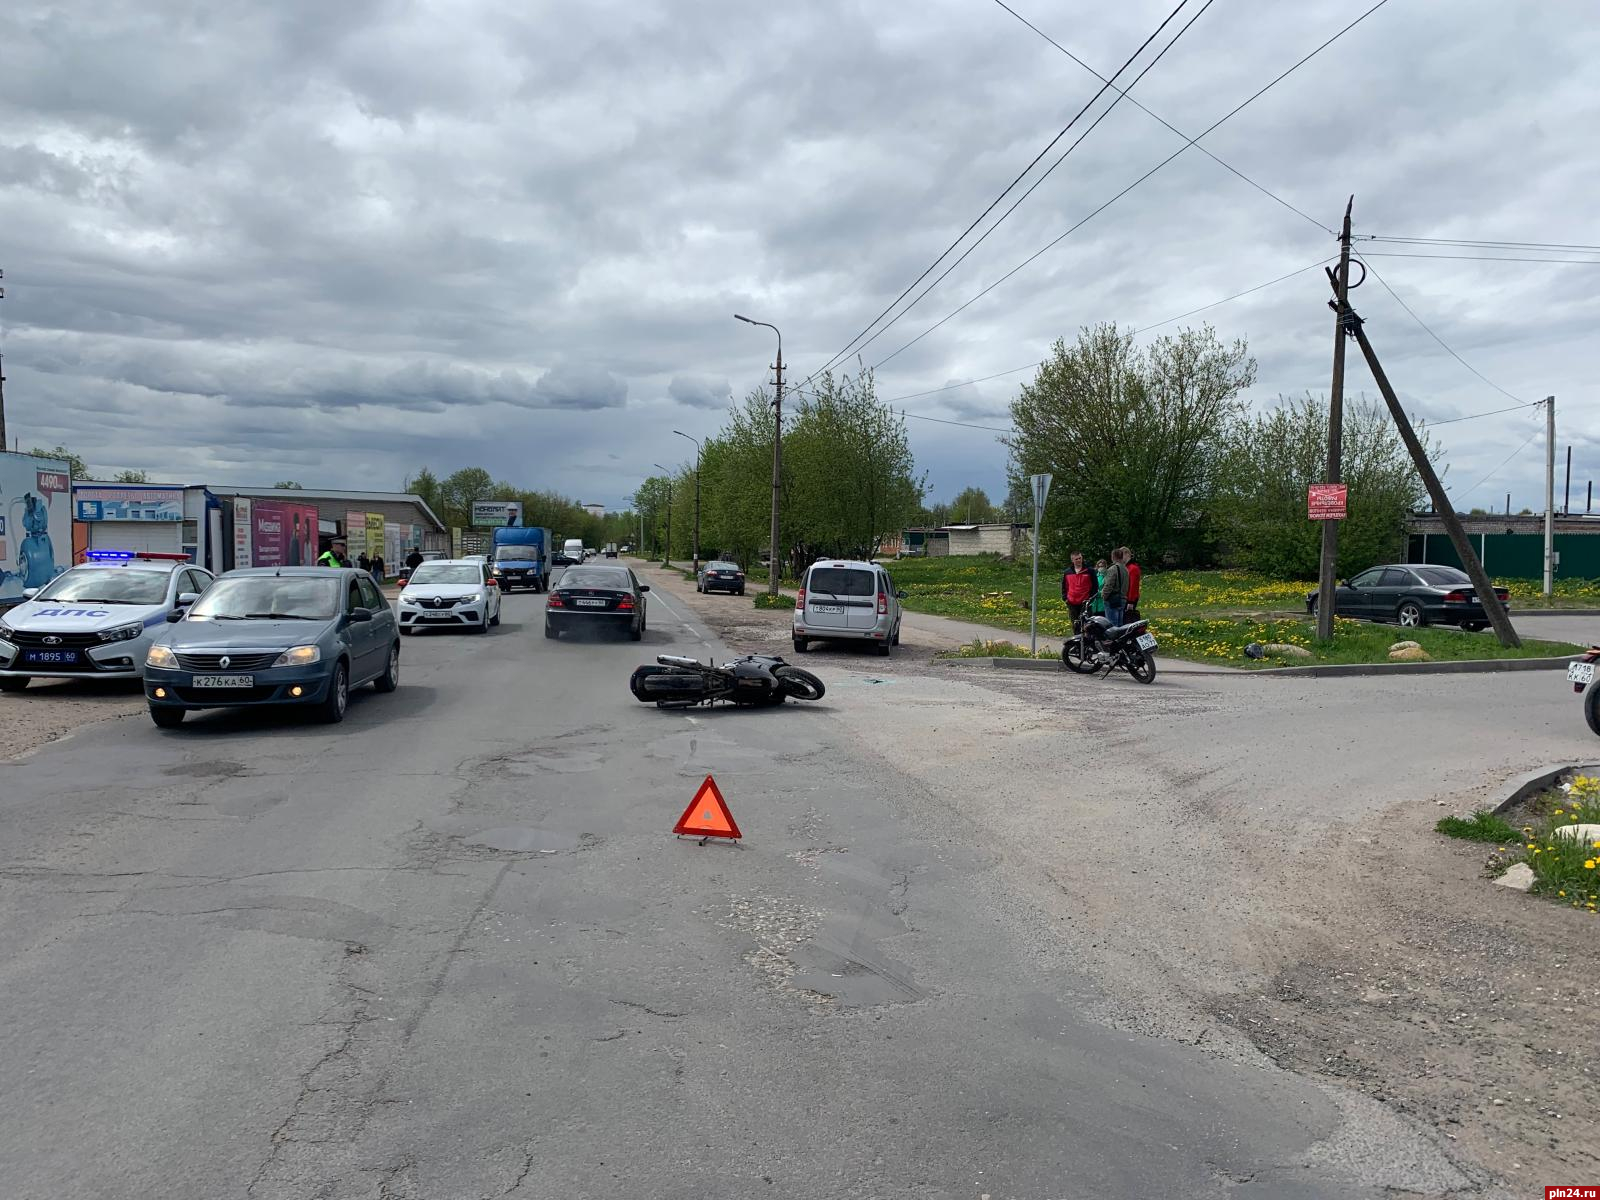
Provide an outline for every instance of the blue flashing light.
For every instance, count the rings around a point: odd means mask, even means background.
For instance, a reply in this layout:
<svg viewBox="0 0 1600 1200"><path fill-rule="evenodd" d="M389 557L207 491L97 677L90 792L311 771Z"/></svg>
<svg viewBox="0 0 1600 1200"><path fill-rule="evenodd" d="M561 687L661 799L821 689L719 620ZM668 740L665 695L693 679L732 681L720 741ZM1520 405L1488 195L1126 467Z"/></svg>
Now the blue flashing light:
<svg viewBox="0 0 1600 1200"><path fill-rule="evenodd" d="M89 550L85 552L85 560L98 562L111 561L130 561L134 556L133 552L121 550Z"/></svg>

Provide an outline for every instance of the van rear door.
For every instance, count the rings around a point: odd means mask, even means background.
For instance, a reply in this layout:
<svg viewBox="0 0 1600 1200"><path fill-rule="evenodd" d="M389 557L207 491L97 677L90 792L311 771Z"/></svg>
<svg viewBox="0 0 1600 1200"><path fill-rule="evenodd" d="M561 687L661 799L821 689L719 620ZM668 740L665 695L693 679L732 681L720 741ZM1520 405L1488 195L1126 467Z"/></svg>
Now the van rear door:
<svg viewBox="0 0 1600 1200"><path fill-rule="evenodd" d="M806 624L808 628L870 631L876 620L876 589L874 573L870 570L840 565L814 565L810 570L807 583Z"/></svg>

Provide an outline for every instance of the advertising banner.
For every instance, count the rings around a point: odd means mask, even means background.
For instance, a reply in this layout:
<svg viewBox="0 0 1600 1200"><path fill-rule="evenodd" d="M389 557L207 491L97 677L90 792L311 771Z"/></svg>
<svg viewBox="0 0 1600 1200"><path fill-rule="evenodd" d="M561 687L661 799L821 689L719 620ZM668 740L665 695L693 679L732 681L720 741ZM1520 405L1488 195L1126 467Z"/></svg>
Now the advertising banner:
<svg viewBox="0 0 1600 1200"><path fill-rule="evenodd" d="M450 532L451 534L451 557L458 559L462 557L462 541L463 531L458 527L452 527Z"/></svg>
<svg viewBox="0 0 1600 1200"><path fill-rule="evenodd" d="M1343 484L1312 484L1308 489L1308 520L1342 520L1346 519L1347 486Z"/></svg>
<svg viewBox="0 0 1600 1200"><path fill-rule="evenodd" d="M369 557L382 554L384 549L385 519L383 515L378 513L366 513L365 518L365 550ZM360 552L353 544L350 549L353 556Z"/></svg>
<svg viewBox="0 0 1600 1200"><path fill-rule="evenodd" d="M20 600L24 588L41 587L70 566L71 544L70 468L62 461L0 451L0 601Z"/></svg>
<svg viewBox="0 0 1600 1200"><path fill-rule="evenodd" d="M75 520L87 522L108 521L181 522L184 518L184 494L182 489L138 487L117 487L80 484L73 489Z"/></svg>
<svg viewBox="0 0 1600 1200"><path fill-rule="evenodd" d="M234 524L233 528L234 540L233 566L237 568L253 566L252 549L251 500L245 497L236 497L233 502Z"/></svg>
<svg viewBox="0 0 1600 1200"><path fill-rule="evenodd" d="M478 500L472 503L472 526L483 528L518 526L522 524L522 505L520 501Z"/></svg>
<svg viewBox="0 0 1600 1200"><path fill-rule="evenodd" d="M281 501L256 499L251 506L252 566L291 566L314 565L316 559L318 510L314 505Z"/></svg>

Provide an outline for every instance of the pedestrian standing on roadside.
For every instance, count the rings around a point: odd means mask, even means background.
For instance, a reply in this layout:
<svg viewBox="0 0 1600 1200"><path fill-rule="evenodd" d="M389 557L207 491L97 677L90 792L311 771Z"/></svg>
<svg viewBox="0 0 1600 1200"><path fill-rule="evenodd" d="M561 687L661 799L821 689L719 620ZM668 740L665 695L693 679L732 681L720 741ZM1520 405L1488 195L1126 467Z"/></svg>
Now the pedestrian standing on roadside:
<svg viewBox="0 0 1600 1200"><path fill-rule="evenodd" d="M408 571L413 572L424 560L420 551L420 547L414 547L404 561Z"/></svg>
<svg viewBox="0 0 1600 1200"><path fill-rule="evenodd" d="M1137 607L1140 598L1142 570L1135 561L1131 549L1125 546L1121 550L1129 579L1127 595L1127 605L1124 616L1126 621L1132 621L1140 619Z"/></svg>
<svg viewBox="0 0 1600 1200"><path fill-rule="evenodd" d="M371 562L366 552L362 551L358 556L357 561L357 565L359 569L365 572L370 572L371 568Z"/></svg>
<svg viewBox="0 0 1600 1200"><path fill-rule="evenodd" d="M1089 616L1105 616L1105 606L1101 591L1108 562L1103 558L1097 560L1093 571L1094 587L1089 606Z"/></svg>
<svg viewBox="0 0 1600 1200"><path fill-rule="evenodd" d="M371 572L376 584L381 588L386 576L386 564L381 554L375 554L371 561Z"/></svg>
<svg viewBox="0 0 1600 1200"><path fill-rule="evenodd" d="M1126 565L1127 549L1119 548L1113 552L1111 565L1106 569L1101 587L1101 593L1106 617L1113 628L1122 625L1127 602L1129 574Z"/></svg>
<svg viewBox="0 0 1600 1200"><path fill-rule="evenodd" d="M1097 589L1097 577L1094 571L1086 565L1081 552L1073 552L1070 557L1071 565L1062 578L1062 596L1068 607L1074 632L1080 632L1082 619Z"/></svg>
<svg viewBox="0 0 1600 1200"><path fill-rule="evenodd" d="M317 561L318 566L339 568L350 566L347 554L347 543L342 539L335 539L327 550L320 555Z"/></svg>

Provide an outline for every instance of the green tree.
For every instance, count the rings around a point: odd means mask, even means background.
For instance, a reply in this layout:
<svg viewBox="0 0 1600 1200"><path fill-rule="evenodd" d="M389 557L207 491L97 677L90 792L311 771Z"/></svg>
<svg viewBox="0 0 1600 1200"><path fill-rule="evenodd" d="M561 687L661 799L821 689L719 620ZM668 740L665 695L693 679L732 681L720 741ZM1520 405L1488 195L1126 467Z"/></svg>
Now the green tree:
<svg viewBox="0 0 1600 1200"><path fill-rule="evenodd" d="M489 472L478 466L459 469L439 483L439 507L431 506L448 527L471 528L471 504L476 500L494 498L496 484Z"/></svg>
<svg viewBox="0 0 1600 1200"><path fill-rule="evenodd" d="M1012 486L1025 485L1029 475L1049 471L1055 478L1042 525L1044 548L1059 562L1070 547L1087 549L1092 559L1124 543L1146 560L1158 560L1205 523L1216 492L1228 429L1243 412L1242 392L1254 381L1256 366L1242 340L1224 346L1209 326L1159 338L1143 349L1113 324L1082 329L1072 347L1058 339L1049 358L1011 406L1015 431L1004 439L1011 452L1009 471Z"/></svg>
<svg viewBox="0 0 1600 1200"><path fill-rule="evenodd" d="M133 484L144 484L149 482L148 474L145 470L126 469L116 473L113 477L114 482Z"/></svg>
<svg viewBox="0 0 1600 1200"><path fill-rule="evenodd" d="M69 464L71 478L75 480L85 480L91 478L88 467L83 459L63 446L58 445L53 449L32 448L27 453L35 456L64 461Z"/></svg>
<svg viewBox="0 0 1600 1200"><path fill-rule="evenodd" d="M290 480L275 482L273 485L274 489L287 490L303 490L303 486L299 482Z"/></svg>
<svg viewBox="0 0 1600 1200"><path fill-rule="evenodd" d="M403 482L403 491L417 495L438 516L440 508L440 482L430 468L424 467Z"/></svg>
<svg viewBox="0 0 1600 1200"><path fill-rule="evenodd" d="M991 523L1001 519L984 490L976 487L968 487L959 492L947 506L952 520L968 524Z"/></svg>
<svg viewBox="0 0 1600 1200"><path fill-rule="evenodd" d="M1216 532L1227 549L1229 562L1281 578L1310 579L1318 575L1322 526L1306 518L1307 487L1325 477L1328 415L1326 398L1309 396L1280 400L1274 408L1237 420L1229 432L1222 485L1216 505ZM1345 405L1342 432L1342 480L1348 486L1347 515L1340 527L1338 569L1340 576L1352 575L1378 562L1393 561L1400 549L1406 517L1423 499L1426 491L1384 404L1364 398Z"/></svg>

